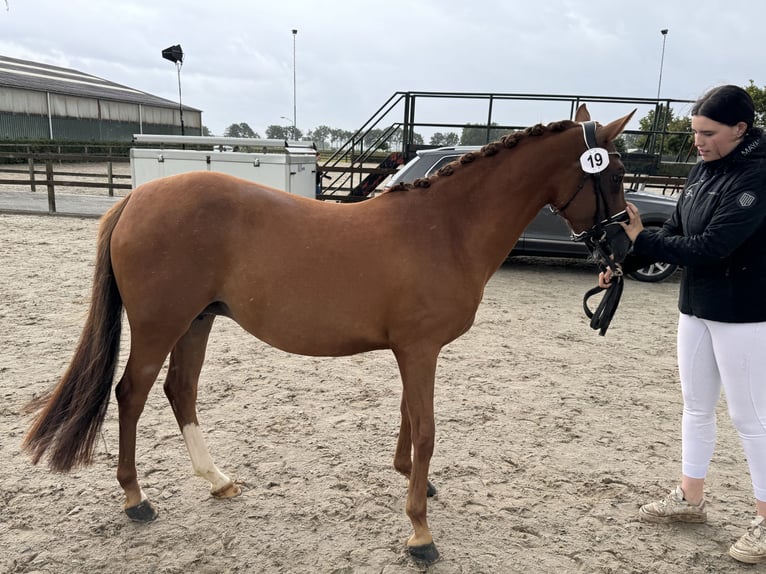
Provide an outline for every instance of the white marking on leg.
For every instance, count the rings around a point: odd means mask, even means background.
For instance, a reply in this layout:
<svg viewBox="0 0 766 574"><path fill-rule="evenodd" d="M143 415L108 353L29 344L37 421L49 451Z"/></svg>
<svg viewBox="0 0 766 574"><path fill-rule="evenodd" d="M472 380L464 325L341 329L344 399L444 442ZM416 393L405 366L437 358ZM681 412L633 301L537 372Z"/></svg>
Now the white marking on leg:
<svg viewBox="0 0 766 574"><path fill-rule="evenodd" d="M183 427L182 432L191 460L195 474L207 479L211 484L211 492L215 492L232 483L231 480L216 467L210 455L201 431L198 425L191 423Z"/></svg>

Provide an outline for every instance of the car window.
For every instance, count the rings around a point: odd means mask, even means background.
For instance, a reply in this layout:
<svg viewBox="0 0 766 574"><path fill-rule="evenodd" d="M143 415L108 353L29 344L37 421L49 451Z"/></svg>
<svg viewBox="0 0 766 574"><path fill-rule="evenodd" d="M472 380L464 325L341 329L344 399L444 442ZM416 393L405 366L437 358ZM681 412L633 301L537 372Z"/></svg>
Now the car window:
<svg viewBox="0 0 766 574"><path fill-rule="evenodd" d="M447 164L455 160L461 156L457 154L442 157L432 166L425 173L424 177L429 177L438 171L442 167Z"/></svg>

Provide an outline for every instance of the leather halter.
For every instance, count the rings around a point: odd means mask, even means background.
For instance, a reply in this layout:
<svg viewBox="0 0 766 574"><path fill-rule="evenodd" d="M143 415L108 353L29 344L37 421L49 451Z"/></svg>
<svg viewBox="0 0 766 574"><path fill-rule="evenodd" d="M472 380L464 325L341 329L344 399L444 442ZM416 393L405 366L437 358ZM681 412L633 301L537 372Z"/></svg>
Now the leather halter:
<svg viewBox="0 0 766 574"><path fill-rule="evenodd" d="M561 214L568 208L583 188L589 177L592 181L596 202L596 210L594 216L594 224L590 229L577 233L572 232L571 237L573 241L585 243L591 252L599 255L604 264L612 269L613 274L617 276L622 274L621 268L613 262L606 229L610 226L629 221L629 216L624 210L616 214L609 216L606 195L601 184L601 172L591 173L586 172L583 177L575 192L562 207L552 207L553 212ZM596 121L588 121L581 123L586 149L592 149L598 147L596 140ZM607 152L611 155L620 156L619 152Z"/></svg>
<svg viewBox="0 0 766 574"><path fill-rule="evenodd" d="M596 209L594 217L594 224L590 229L576 234L572 232L572 240L584 243L593 254L598 254L602 271L609 267L613 272L613 285L608 290L594 312L588 307L588 299L603 290L599 285L585 293L583 300L583 309L586 315L590 320L590 328L599 331L599 335L604 336L609 326L620 301L624 285L624 279L621 267L614 262L609 244L609 238L607 232L608 227L624 221L629 221L629 216L625 210L609 217L605 193L601 185L601 172L591 173L586 172L573 196L560 208L554 208L555 212L561 213L568 207L583 188L586 180L590 177L592 181L596 202ZM596 129L596 123L592 121L581 123L587 149L598 148L595 135ZM621 156L618 152L607 152L611 155Z"/></svg>

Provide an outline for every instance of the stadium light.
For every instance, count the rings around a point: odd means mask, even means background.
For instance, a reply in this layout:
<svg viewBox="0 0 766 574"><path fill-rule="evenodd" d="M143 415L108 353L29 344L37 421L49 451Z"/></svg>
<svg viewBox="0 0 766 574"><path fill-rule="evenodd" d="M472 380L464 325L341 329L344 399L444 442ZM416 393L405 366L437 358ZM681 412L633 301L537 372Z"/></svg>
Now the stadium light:
<svg viewBox="0 0 766 574"><path fill-rule="evenodd" d="M179 107L181 131L181 135L185 135L182 101L181 94L181 84L180 73L183 62L184 54L180 45L174 45L162 50L162 57L165 59L175 63L177 69L179 97Z"/></svg>

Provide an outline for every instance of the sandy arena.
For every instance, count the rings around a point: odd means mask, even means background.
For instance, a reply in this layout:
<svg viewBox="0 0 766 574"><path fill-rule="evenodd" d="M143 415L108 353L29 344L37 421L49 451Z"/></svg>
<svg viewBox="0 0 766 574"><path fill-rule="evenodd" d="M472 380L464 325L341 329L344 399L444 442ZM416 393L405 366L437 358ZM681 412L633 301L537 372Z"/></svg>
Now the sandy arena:
<svg viewBox="0 0 766 574"><path fill-rule="evenodd" d="M211 451L220 468L242 484L242 496L222 501L210 498L206 482L193 476L184 444L159 382L153 389L138 428L139 480L161 514L152 525L132 524L122 512L122 492L115 478L118 439L116 401L111 402L94 465L63 476L32 465L19 447L30 418L21 411L26 401L56 382L70 360L87 309L98 221L48 216L0 215L0 461L0 573L113 574L266 573L391 574L419 571L402 552L412 528L404 512L406 482L392 468L401 384L390 352L324 359L293 356L271 349L225 319L216 320L200 385L199 414ZM736 563L725 553L753 516L752 492L742 449L721 402L718 447L708 482L709 522L704 525L651 525L638 522L637 507L672 488L679 473L681 400L675 358L677 276L662 284L627 283L621 306L605 338L589 328L581 307L582 294L596 282L594 269L589 263L519 258L504 265L490 281L473 329L443 350L437 374L436 403L437 442L430 472L439 494L429 502L429 520L442 560L427 570L436 574L479 573L732 573L762 571ZM128 348L125 331L122 360Z"/></svg>

